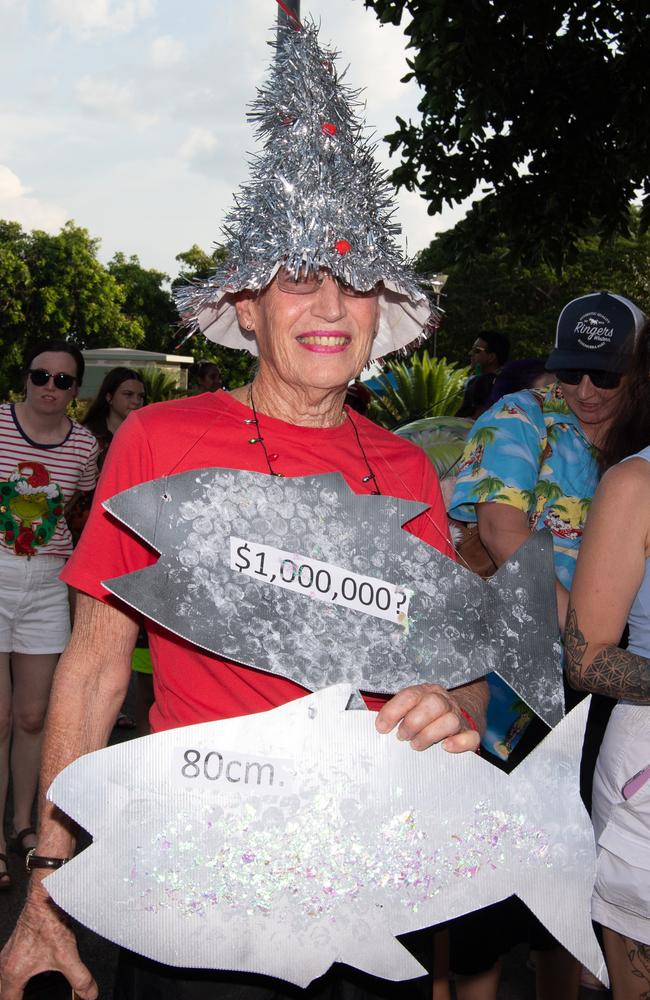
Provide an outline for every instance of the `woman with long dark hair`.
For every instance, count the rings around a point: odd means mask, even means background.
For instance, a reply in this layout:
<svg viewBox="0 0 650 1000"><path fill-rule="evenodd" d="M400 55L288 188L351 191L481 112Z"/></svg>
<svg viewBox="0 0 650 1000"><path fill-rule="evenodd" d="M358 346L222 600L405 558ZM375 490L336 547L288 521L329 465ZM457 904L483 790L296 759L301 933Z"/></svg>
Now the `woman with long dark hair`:
<svg viewBox="0 0 650 1000"><path fill-rule="evenodd" d="M114 434L132 410L140 409L146 401L145 387L139 372L126 367L120 366L110 370L104 378L97 394L80 423L95 436L98 444L97 467L101 470ZM77 544L89 515L93 497L93 492L81 495L66 511L66 519L74 544Z"/></svg>
<svg viewBox="0 0 650 1000"><path fill-rule="evenodd" d="M95 436L99 444L98 467L101 470L114 434L132 411L140 409L146 402L146 391L142 376L135 370L119 365L107 373L95 398L91 403L82 421L83 425ZM146 666L138 668L138 714L142 715L148 708L152 699L150 691L151 684L149 671ZM77 541L89 516L91 500L90 496L85 503L79 503L70 518L73 536ZM133 729L137 722L128 714L121 710L115 723L118 728ZM148 651L139 649L140 659L148 657ZM140 702L144 702L145 710L141 709Z"/></svg>
<svg viewBox="0 0 650 1000"><path fill-rule="evenodd" d="M146 401L145 387L141 375L135 370L122 366L112 369L104 378L97 395L90 405L81 423L92 432L99 442L101 451L105 452L112 440L113 435L130 412L143 406Z"/></svg>
<svg viewBox="0 0 650 1000"><path fill-rule="evenodd" d="M646 325L637 342L632 369L616 416L601 449L607 471L595 495L580 552L570 600L565 636L567 676L574 687L618 699L611 715L598 758L594 779L592 816L598 849L597 871L592 903L592 917L603 926L603 940L615 1000L646 996L650 987L650 730L650 468L650 325ZM627 650L617 644L627 622L630 630Z"/></svg>

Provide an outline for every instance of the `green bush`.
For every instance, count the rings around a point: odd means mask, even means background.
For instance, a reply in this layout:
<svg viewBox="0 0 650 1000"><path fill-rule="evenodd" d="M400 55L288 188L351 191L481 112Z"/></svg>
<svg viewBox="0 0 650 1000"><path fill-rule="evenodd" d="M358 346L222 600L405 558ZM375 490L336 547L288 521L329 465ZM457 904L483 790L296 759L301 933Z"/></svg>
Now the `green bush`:
<svg viewBox="0 0 650 1000"><path fill-rule="evenodd" d="M395 361L389 362L379 379L383 390L379 393L373 391L374 398L369 407L369 417L386 429L394 429L415 420L431 416L453 416L461 405L464 386L470 370L466 367L459 367L454 363L447 362L446 358L433 358L425 350L412 356L407 363ZM396 388L389 378L389 373L395 377Z"/></svg>

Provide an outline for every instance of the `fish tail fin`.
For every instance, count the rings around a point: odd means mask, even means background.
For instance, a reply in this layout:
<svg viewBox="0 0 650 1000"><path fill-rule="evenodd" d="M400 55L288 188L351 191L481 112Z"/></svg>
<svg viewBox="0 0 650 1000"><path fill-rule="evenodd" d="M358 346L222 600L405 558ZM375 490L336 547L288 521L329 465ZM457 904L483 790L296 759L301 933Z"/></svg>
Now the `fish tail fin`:
<svg viewBox="0 0 650 1000"><path fill-rule="evenodd" d="M562 676L562 658L556 602L552 536L547 528L534 532L498 570L488 581L498 632L493 639L501 648L497 673L550 727L556 725L564 715L564 696Z"/></svg>
<svg viewBox="0 0 650 1000"><path fill-rule="evenodd" d="M606 977L604 959L593 930L590 914L596 863L594 836L580 795L579 777L583 740L590 699L586 698L562 720L510 775L510 811L514 815L526 808L529 834L534 838L536 828L540 831L535 850L541 857L543 863L529 864L524 851L513 871L516 894L540 920L552 935L579 961L605 983ZM542 799L548 801L551 796L556 806L552 821L546 816ZM582 919L575 919L578 912Z"/></svg>
<svg viewBox="0 0 650 1000"><path fill-rule="evenodd" d="M427 970L393 935L389 928L385 926L383 934L381 926L367 926L357 927L354 934L350 936L348 946L338 955L337 960L359 970L380 978L396 982L420 977L427 974ZM377 936L381 937L381 949L377 945Z"/></svg>

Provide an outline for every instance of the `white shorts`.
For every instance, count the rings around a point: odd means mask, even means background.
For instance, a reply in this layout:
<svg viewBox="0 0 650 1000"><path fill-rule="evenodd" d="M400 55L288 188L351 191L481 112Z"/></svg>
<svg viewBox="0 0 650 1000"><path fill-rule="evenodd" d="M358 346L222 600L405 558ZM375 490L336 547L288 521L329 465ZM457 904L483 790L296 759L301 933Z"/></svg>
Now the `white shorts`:
<svg viewBox="0 0 650 1000"><path fill-rule="evenodd" d="M594 779L593 810L594 829L598 848L597 871L592 902L592 919L628 938L650 945L650 780L626 800L621 793L626 782L650 763L650 706L621 702L613 710L600 751Z"/></svg>
<svg viewBox="0 0 650 1000"><path fill-rule="evenodd" d="M70 612L67 586L58 577L66 561L63 557L38 554L29 558L13 554L4 547L0 547L0 653L52 654L62 652L70 636Z"/></svg>

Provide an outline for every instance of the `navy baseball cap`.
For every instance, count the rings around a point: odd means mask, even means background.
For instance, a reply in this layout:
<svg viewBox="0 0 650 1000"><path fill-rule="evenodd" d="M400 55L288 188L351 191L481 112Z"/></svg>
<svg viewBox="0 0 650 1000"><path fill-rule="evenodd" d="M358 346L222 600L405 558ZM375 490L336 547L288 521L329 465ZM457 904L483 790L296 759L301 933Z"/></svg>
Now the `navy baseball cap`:
<svg viewBox="0 0 650 1000"><path fill-rule="evenodd" d="M588 369L624 373L628 370L636 338L647 321L646 316L635 304L625 297L605 291L585 295L571 301L561 311L557 325L555 346L546 363L546 369L552 372L564 369Z"/></svg>

